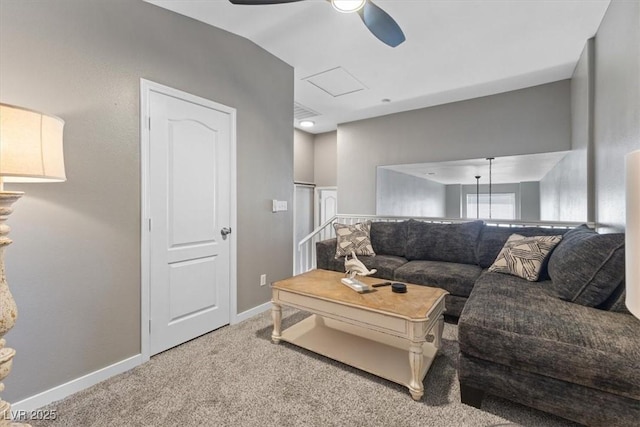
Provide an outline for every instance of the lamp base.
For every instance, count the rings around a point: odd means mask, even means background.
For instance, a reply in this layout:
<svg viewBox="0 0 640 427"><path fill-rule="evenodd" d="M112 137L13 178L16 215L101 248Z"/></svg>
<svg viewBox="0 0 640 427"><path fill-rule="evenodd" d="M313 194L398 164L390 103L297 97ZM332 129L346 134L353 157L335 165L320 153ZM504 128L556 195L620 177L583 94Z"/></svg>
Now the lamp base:
<svg viewBox="0 0 640 427"><path fill-rule="evenodd" d="M0 307L3 307L0 311L0 381L4 380L9 374L12 366L12 361L16 351L5 346L6 341L2 337L13 327L17 318L17 307L8 286L6 278L4 260L4 253L5 247L12 243L11 239L7 237L11 228L4 223L8 217L13 211L12 205L25 193L19 192L0 191ZM11 421L12 415L10 405L7 401L0 400L0 427L14 427L21 426L25 427L30 425L18 423ZM4 390L4 384L0 382L0 392Z"/></svg>

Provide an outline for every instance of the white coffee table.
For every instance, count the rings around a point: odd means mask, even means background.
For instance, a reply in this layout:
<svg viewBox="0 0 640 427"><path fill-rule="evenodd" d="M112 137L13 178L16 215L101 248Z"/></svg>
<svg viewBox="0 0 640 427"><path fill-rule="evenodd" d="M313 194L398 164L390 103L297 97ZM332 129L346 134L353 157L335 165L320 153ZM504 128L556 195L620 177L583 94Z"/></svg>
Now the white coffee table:
<svg viewBox="0 0 640 427"><path fill-rule="evenodd" d="M392 293L390 286L377 288L371 293L360 294L339 282L345 274L322 270L313 270L272 284L272 314L274 326L272 336L273 343L285 341L397 383L407 386L413 399L420 400L424 393L423 380L441 345L445 291L438 288L407 284L407 294ZM282 306L288 306L314 314L281 332ZM360 278L364 282L370 284L384 282L384 280L372 278Z"/></svg>

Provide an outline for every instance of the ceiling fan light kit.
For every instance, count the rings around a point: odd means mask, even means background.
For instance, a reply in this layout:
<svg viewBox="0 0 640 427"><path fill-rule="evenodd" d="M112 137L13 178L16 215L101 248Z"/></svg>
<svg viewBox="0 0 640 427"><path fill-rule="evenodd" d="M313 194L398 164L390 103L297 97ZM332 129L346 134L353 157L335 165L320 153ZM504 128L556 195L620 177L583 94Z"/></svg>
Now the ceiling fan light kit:
<svg viewBox="0 0 640 427"><path fill-rule="evenodd" d="M384 43L391 47L395 47L404 42L406 38L400 27L392 17L370 0L328 0L335 10L344 13L350 13L357 12L364 24L374 36ZM229 0L231 4L240 5L252 5L256 6L298 2L304 0Z"/></svg>
<svg viewBox="0 0 640 427"><path fill-rule="evenodd" d="M331 3L335 10L342 13L351 13L356 12L362 8L365 4L367 0L331 0Z"/></svg>

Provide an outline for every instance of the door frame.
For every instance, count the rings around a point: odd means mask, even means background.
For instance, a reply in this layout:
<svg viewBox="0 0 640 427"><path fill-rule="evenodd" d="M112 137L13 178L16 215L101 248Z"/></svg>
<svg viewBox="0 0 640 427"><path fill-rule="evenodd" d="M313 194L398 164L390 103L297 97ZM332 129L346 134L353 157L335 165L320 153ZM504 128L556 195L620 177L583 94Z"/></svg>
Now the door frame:
<svg viewBox="0 0 640 427"><path fill-rule="evenodd" d="M316 209L315 208L316 188L315 184L311 183L299 182L294 182L293 195L293 253L294 255L292 263L293 265L292 274L295 275L296 273L296 264L298 249L298 243L300 243L296 241L296 234L298 218L297 217L297 187L310 188L314 190L313 195L313 203L312 210ZM312 230L316 228L315 226L315 221L311 221L314 223ZM316 214L312 212L312 216Z"/></svg>
<svg viewBox="0 0 640 427"><path fill-rule="evenodd" d="M156 92L212 108L229 114L231 120L230 135L230 226L233 232L229 235L230 255L229 311L230 315L229 323L235 323L238 316L237 309L237 171L236 148L237 144L236 125L236 109L215 102L192 94L141 78L140 83L140 165L141 169L140 182L141 202L140 206L141 214L140 224L141 234L141 311L140 315L141 325L141 354L144 363L150 359L150 248L150 198L149 183L150 161L150 131L149 126L150 120L149 113L151 92Z"/></svg>

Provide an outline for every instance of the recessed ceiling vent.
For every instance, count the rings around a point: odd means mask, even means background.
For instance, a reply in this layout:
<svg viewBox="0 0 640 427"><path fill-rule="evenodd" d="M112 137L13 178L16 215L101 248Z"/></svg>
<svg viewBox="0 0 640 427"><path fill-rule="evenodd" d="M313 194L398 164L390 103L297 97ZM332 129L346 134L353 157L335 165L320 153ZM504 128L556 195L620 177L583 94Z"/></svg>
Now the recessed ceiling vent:
<svg viewBox="0 0 640 427"><path fill-rule="evenodd" d="M318 116L320 114L313 110L297 102L294 102L294 118L297 120L301 120L306 119L312 117Z"/></svg>

